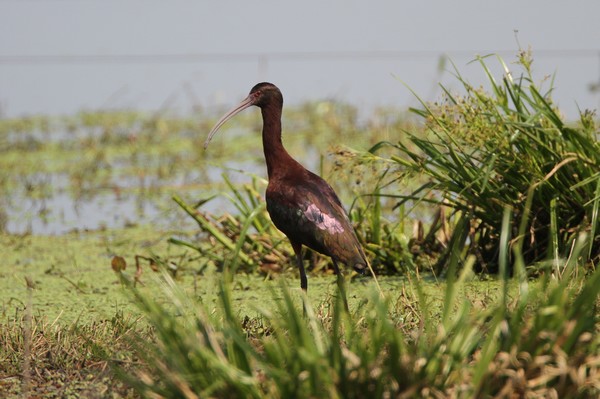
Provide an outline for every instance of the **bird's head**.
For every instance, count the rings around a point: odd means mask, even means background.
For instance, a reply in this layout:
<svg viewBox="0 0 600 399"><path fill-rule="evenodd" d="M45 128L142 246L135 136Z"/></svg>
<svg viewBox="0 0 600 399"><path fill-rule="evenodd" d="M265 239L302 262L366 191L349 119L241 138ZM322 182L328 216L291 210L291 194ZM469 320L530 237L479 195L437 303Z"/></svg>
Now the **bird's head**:
<svg viewBox="0 0 600 399"><path fill-rule="evenodd" d="M280 106L283 104L283 98L281 92L273 83L263 82L254 86L247 97L239 104L228 112L220 119L209 133L207 139L205 140L204 147L206 149L213 136L224 123L243 110L253 105L262 108L270 104L276 104Z"/></svg>

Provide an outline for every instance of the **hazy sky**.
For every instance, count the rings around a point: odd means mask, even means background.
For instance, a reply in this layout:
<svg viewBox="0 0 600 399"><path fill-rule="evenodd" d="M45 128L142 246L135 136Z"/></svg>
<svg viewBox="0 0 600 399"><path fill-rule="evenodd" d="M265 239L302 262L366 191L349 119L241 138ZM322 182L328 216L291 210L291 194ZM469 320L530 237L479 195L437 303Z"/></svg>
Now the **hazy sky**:
<svg viewBox="0 0 600 399"><path fill-rule="evenodd" d="M439 56L448 53L464 75L478 83L483 77L477 65L466 65L478 54L500 52L507 62L514 60L519 44L533 48L537 78L556 72L555 99L568 117L575 117L577 108L599 108L600 95L589 91L588 84L600 82L600 2L596 1L427 1L304 1L291 3L282 1L56 1L0 1L0 115L9 116L38 113L56 114L73 113L83 108L93 109L130 107L152 110L165 106L186 113L194 104L206 107L230 105L244 97L256 81L269 80L281 88L287 103L333 97L362 106L385 104L404 107L415 102L402 80L425 99L435 99L437 81L453 86L451 74L438 72Z"/></svg>

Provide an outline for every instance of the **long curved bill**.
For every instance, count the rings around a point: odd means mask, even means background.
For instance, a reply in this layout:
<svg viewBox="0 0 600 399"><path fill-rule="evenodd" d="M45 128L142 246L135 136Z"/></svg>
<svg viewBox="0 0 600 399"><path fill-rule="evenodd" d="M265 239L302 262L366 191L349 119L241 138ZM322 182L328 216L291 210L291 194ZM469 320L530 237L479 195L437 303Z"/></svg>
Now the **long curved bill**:
<svg viewBox="0 0 600 399"><path fill-rule="evenodd" d="M238 105L225 114L216 124L209 133L207 138L204 143L204 149L207 148L211 140L220 127L226 122L238 113L247 108L254 105L253 98L249 95Z"/></svg>

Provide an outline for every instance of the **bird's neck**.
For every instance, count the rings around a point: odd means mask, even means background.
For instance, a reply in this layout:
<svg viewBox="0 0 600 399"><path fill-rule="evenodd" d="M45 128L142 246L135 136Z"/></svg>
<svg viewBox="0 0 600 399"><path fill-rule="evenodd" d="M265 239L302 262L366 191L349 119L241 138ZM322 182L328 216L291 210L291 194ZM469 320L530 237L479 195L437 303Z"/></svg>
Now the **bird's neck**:
<svg viewBox="0 0 600 399"><path fill-rule="evenodd" d="M262 134L264 154L266 160L268 176L269 180L283 176L288 172L290 167L294 167L299 164L291 157L283 146L282 141L281 112L281 106L266 106L261 109L263 118L263 130Z"/></svg>

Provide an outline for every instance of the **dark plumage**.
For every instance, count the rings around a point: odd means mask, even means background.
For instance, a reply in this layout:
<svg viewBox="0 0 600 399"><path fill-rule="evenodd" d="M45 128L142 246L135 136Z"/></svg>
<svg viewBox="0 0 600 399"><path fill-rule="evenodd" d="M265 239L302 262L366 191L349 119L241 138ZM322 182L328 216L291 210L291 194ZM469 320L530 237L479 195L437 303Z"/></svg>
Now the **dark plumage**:
<svg viewBox="0 0 600 399"><path fill-rule="evenodd" d="M266 193L267 209L275 226L288 237L295 252L301 279L301 289L307 290L307 280L302 259L302 249L303 245L332 258L335 271L341 276L337 262L343 263L362 273L368 265L367 259L337 195L328 183L320 177L307 170L290 156L283 146L281 139L281 118L283 103L283 98L279 89L271 83L260 83L252 88L247 98L219 120L206 139L205 148L218 129L229 119L242 110L254 105L262 109L263 125L262 137L269 181Z"/></svg>

